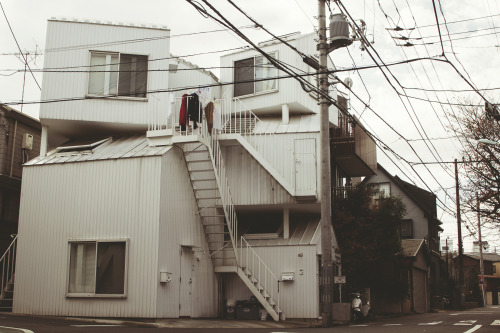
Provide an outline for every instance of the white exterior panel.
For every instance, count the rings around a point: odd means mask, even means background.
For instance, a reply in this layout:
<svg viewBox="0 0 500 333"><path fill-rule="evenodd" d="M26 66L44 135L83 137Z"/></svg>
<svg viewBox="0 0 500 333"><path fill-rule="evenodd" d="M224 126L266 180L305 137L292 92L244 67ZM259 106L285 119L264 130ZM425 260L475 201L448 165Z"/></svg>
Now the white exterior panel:
<svg viewBox="0 0 500 333"><path fill-rule="evenodd" d="M223 157L226 167L232 196L236 205L279 204L296 203L296 201L242 146L225 146L223 150ZM296 188L296 183L320 193L320 163L310 163L299 171L296 167L295 141L303 139L310 144L314 141L315 145L308 144L303 153L309 153L319 157L319 133L312 132L308 133L299 133L264 135L245 136L245 138L259 153L285 180L292 188ZM308 151L314 147L314 151Z"/></svg>
<svg viewBox="0 0 500 333"><path fill-rule="evenodd" d="M286 246L264 247L252 247L271 270L275 276L279 278L283 272L294 272L294 281L280 282L280 307L287 318L318 318L319 312L318 258L317 256L316 245L311 245L307 246ZM248 289L235 273L226 277L226 299L243 300L248 300L251 295Z"/></svg>
<svg viewBox="0 0 500 333"><path fill-rule="evenodd" d="M108 317L154 317L156 312L158 247L158 225L161 157L144 158L35 166L25 168L19 223L19 238L16 274L16 289L13 312L49 315ZM103 240L101 239L129 239L127 297L122 299L104 298L71 298L65 296L68 271L68 241L74 239Z"/></svg>
<svg viewBox="0 0 500 333"><path fill-rule="evenodd" d="M90 51L118 52L148 56L148 65L147 90L151 91L168 88L168 71L153 71L159 69L168 69L169 58L169 30L127 26L111 25L66 21L49 20L47 27L47 35L44 66L46 70L63 68L61 73L49 72L44 72L43 81L42 100L59 99L80 99L64 102L42 104L40 108L40 118L43 124L48 123L50 119L99 122L119 124L134 124L147 128L148 112L159 112L167 109L168 97L166 93L148 94L146 101L121 98L93 99L85 98L88 91L88 73L90 62Z"/></svg>
<svg viewBox="0 0 500 333"><path fill-rule="evenodd" d="M197 209L193 191L186 168L181 149L175 148L162 157L161 197L159 237L159 271L172 273L172 282L160 285L158 292L158 310L157 317L163 317L170 318L179 316L179 293L181 261L181 247L192 252L191 289L190 317L217 317L217 283L200 219L196 213Z"/></svg>

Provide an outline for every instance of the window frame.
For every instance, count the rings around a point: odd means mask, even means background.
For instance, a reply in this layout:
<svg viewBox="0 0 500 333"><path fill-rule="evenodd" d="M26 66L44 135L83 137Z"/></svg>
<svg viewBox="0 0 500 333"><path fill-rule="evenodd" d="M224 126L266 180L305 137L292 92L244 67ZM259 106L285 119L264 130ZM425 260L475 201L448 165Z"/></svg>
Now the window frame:
<svg viewBox="0 0 500 333"><path fill-rule="evenodd" d="M150 77L149 72L149 54L145 54L126 52L105 51L99 50L89 50L88 60L89 68L87 79L85 98L89 98L90 99L94 98L107 99L124 100L133 101L148 101L148 90ZM145 97L140 97L119 95L120 66L121 58L122 55L137 56L141 56L146 57L146 61L148 65L146 72L146 82ZM92 54L111 55L118 55L118 68L116 82L117 80L116 94L109 94L105 95L93 94L89 92L90 78L92 73L91 68ZM110 71L111 64L113 64L113 62L109 63L106 63L104 67L106 71Z"/></svg>
<svg viewBox="0 0 500 333"><path fill-rule="evenodd" d="M128 271L129 249L129 238L115 238L111 239L68 239L66 277L65 297L69 298L127 298L128 294ZM97 272L98 243L125 243L124 275L124 285L123 294L96 294L96 283L95 276ZM70 283L71 257L71 248L72 244L85 244L95 243L96 248L95 257L96 258L94 266L94 291L91 293L75 293L69 291Z"/></svg>
<svg viewBox="0 0 500 333"><path fill-rule="evenodd" d="M257 96L272 93L279 92L279 80L274 78L275 82L275 88L267 90L256 92L256 83L258 82L253 81L253 93L242 95L235 96L236 87L236 83L233 84L233 98L243 98ZM235 74L236 67L236 63L242 61L253 59L253 64L254 68L253 75L253 80L257 79L256 78L256 72L255 68L256 60L258 57L268 60L263 55L257 54L256 55L239 59L233 61L233 72L232 70L233 78L233 82L236 82L236 72ZM269 55L277 59L278 59L278 51L269 52ZM276 70L276 76L278 76L278 69L273 64L273 69ZM267 81L258 81L262 83Z"/></svg>

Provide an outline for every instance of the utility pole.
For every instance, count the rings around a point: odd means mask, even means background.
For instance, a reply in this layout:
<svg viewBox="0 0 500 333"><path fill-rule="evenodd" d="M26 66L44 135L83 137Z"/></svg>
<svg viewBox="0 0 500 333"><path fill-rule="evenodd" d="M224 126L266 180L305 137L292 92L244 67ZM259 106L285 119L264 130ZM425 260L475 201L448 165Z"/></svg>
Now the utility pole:
<svg viewBox="0 0 500 333"><path fill-rule="evenodd" d="M459 192L458 171L457 159L454 160L455 172L456 198L457 212L457 222L458 238L459 260L459 278L460 298L460 302L459 307L463 310L465 299L464 277L463 256L463 246L461 228L460 202Z"/></svg>
<svg viewBox="0 0 500 333"><path fill-rule="evenodd" d="M449 255L448 240L448 236L446 239L446 266L447 278L449 278Z"/></svg>
<svg viewBox="0 0 500 333"><path fill-rule="evenodd" d="M483 254L482 247L483 249L482 242L481 230L480 217L480 205L478 192L476 192L477 209L478 229L479 242L480 262L481 283L482 298L483 302L483 306L485 306L485 291L484 287L485 283L484 276L484 271Z"/></svg>
<svg viewBox="0 0 500 333"><path fill-rule="evenodd" d="M321 293L320 298L321 302L322 324L323 327L330 327L332 323L333 279L332 254L331 197L330 153L329 126L329 107L330 103L327 98L329 86L326 72L327 66L327 58L329 46L327 41L326 28L325 0L318 0L319 44L318 42L319 58L319 68L318 72L319 76L321 94L319 95L320 113L320 148L321 170L321 267Z"/></svg>

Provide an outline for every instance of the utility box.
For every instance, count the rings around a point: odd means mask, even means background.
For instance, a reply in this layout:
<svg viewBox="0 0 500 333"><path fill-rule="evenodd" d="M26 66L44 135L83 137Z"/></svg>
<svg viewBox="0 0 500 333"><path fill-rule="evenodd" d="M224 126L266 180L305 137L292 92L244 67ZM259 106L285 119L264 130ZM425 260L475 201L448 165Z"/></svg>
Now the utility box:
<svg viewBox="0 0 500 333"><path fill-rule="evenodd" d="M33 135L32 135L28 133L24 133L22 140L22 148L25 149L32 150L33 148Z"/></svg>
<svg viewBox="0 0 500 333"><path fill-rule="evenodd" d="M282 272L281 277L281 281L293 281L294 279L295 273L293 272Z"/></svg>

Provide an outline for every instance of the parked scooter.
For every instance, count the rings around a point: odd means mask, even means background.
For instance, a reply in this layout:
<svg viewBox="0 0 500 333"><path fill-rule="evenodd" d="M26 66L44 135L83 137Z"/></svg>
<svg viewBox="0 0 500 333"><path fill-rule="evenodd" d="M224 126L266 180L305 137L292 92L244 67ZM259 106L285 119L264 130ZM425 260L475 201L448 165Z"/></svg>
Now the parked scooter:
<svg viewBox="0 0 500 333"><path fill-rule="evenodd" d="M353 321L359 323L365 321L370 321L374 319L374 317L370 307L370 302L368 301L363 305L360 294L358 293L353 293L353 298L351 304L351 309Z"/></svg>

